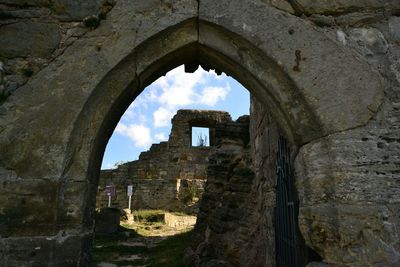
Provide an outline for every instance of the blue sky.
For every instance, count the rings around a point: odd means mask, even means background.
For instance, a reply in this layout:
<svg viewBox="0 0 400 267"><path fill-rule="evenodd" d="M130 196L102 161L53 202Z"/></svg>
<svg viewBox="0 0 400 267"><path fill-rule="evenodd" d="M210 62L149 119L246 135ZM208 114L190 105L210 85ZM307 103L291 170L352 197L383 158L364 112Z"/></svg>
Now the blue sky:
<svg viewBox="0 0 400 267"><path fill-rule="evenodd" d="M249 92L241 84L231 77L224 74L217 76L214 71L206 72L201 67L194 73L185 73L182 65L167 73L166 76L161 77L147 87L135 100L129 107L121 118L114 132L107 145L103 159L102 165L102 169L114 168L118 163L130 161L138 159L140 152L148 150L152 143L158 143L162 141L167 141L171 128L171 119L179 109L197 109L220 110L228 111L235 121L240 115L249 114L249 105L250 99Z"/></svg>

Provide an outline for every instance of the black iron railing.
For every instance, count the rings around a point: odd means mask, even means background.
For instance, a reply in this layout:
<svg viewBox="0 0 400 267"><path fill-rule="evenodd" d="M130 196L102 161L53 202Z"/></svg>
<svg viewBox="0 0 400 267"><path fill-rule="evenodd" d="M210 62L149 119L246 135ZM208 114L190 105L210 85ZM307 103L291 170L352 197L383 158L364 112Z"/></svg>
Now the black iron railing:
<svg viewBox="0 0 400 267"><path fill-rule="evenodd" d="M280 137L278 142L277 163L277 183L276 198L275 221L276 262L276 267L300 267L304 266L301 250L301 242L299 239L299 231L297 226L298 206L295 193L293 169L290 154L290 149L285 138Z"/></svg>

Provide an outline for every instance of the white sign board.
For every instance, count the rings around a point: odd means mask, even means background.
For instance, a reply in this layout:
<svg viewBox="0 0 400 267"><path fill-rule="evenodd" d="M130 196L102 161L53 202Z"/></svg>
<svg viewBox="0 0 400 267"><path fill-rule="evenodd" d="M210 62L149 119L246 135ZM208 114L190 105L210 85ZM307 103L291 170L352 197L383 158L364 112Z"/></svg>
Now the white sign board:
<svg viewBox="0 0 400 267"><path fill-rule="evenodd" d="M128 196L132 196L133 194L133 185L128 185L127 190L127 194Z"/></svg>

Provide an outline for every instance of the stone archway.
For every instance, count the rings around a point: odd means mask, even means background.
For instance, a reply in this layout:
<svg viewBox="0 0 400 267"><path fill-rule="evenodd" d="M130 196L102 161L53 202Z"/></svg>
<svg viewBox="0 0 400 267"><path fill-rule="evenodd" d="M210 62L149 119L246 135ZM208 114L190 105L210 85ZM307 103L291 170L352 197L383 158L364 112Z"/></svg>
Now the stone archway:
<svg viewBox="0 0 400 267"><path fill-rule="evenodd" d="M6 149L0 156L0 161L7 184L2 190L6 192L11 188L40 195L28 201L29 207L35 206L35 211L27 209L14 216L15 203L25 198L20 194L6 193L12 196L6 203L4 217L8 220L5 226L7 239L3 239L6 249L4 261L8 263L14 255L19 263L28 261L25 254L39 245L44 248L31 260L38 262L84 264L91 236L92 222L91 210L94 204L98 172L105 145L119 118L132 100L152 81L172 68L181 64L194 62L223 70L245 85L272 114L291 142L298 147L332 134L365 125L374 116L382 101L382 85L379 76L351 50L346 50L311 24L261 2L251 1L205 1L183 0L174 2L154 1L119 1L101 26L75 42L58 58L34 77L4 104L6 112L1 122L0 145ZM323 155L330 150L329 144L317 151ZM335 159L329 158L324 164L328 170ZM17 244L22 244L20 250L11 250ZM65 255L66 247L74 248ZM330 233L336 229L325 228Z"/></svg>

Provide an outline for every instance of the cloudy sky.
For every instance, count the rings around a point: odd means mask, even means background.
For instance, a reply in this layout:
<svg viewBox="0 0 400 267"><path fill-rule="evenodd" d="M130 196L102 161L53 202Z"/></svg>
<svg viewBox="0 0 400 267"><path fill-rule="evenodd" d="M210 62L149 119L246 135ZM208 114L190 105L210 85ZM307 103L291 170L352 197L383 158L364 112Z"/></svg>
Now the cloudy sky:
<svg viewBox="0 0 400 267"><path fill-rule="evenodd" d="M223 74L219 76L212 71L208 72L200 68L193 74L185 73L183 66L181 66L168 72L166 76L161 77L154 82L143 91L129 107L121 118L114 132L107 145L102 164L102 169L114 168L118 162L119 163L138 159L140 152L148 150L152 143L158 143L162 141L167 141L171 128L171 119L176 113L177 109L198 109L221 110L228 111L234 120L244 114L249 114L249 93L242 85L232 78Z"/></svg>

